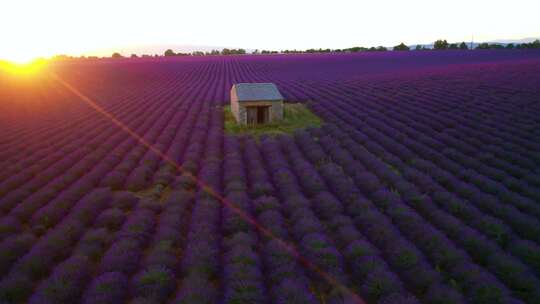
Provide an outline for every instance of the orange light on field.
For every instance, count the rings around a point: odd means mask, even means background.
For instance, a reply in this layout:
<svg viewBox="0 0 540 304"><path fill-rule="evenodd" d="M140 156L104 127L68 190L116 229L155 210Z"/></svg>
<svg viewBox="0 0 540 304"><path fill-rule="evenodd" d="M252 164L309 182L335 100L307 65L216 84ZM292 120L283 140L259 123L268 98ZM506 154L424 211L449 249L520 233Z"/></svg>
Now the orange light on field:
<svg viewBox="0 0 540 304"><path fill-rule="evenodd" d="M46 67L47 61L44 59L37 59L27 63L19 63L7 61L0 61L0 71L10 74L15 75L25 76L34 75L38 73Z"/></svg>

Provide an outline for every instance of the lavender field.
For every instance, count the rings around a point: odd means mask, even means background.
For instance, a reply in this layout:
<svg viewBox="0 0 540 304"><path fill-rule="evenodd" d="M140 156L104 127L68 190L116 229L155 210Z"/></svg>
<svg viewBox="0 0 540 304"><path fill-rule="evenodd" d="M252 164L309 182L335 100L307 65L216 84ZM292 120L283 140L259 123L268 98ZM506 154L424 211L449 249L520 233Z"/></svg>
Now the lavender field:
<svg viewBox="0 0 540 304"><path fill-rule="evenodd" d="M222 56L120 59L54 62L48 68L50 72L33 79L0 78L0 303L371 303L392 304L435 303L540 303L540 52L533 50L386 52L341 54ZM325 122L321 128L303 129L291 135L253 137L224 135L222 106L228 104L231 85L240 82L274 82L287 101L304 103Z"/></svg>

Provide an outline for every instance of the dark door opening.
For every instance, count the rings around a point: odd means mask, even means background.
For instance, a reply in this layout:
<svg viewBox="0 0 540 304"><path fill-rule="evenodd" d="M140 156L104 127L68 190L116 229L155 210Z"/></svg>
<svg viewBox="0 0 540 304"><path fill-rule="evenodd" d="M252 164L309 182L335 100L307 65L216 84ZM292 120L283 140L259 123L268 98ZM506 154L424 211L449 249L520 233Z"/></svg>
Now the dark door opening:
<svg viewBox="0 0 540 304"><path fill-rule="evenodd" d="M257 120L259 124L267 123L269 122L268 115L269 111L269 107L267 106L263 107L258 107L257 110Z"/></svg>
<svg viewBox="0 0 540 304"><path fill-rule="evenodd" d="M269 121L269 106L248 106L247 109L247 123L250 124L261 124L268 123Z"/></svg>
<svg viewBox="0 0 540 304"><path fill-rule="evenodd" d="M257 111L256 107L247 107L247 124L252 125L257 123Z"/></svg>

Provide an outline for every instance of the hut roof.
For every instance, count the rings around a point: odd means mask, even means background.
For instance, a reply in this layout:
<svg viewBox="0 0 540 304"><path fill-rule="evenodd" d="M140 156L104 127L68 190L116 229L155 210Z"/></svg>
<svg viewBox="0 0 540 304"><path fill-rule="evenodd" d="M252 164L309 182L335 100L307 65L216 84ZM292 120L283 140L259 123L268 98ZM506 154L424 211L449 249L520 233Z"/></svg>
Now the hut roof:
<svg viewBox="0 0 540 304"><path fill-rule="evenodd" d="M237 83L239 84L234 84L232 90L236 90L236 94L238 98L238 101L259 101L284 100L278 89L276 85L272 83Z"/></svg>

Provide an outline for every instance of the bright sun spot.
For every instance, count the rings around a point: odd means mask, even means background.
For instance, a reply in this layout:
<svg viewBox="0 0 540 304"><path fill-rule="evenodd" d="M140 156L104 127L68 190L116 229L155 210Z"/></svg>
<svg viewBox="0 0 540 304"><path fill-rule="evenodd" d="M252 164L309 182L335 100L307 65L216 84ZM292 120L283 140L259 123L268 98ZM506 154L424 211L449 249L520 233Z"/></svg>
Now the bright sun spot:
<svg viewBox="0 0 540 304"><path fill-rule="evenodd" d="M3 60L18 64L27 64L31 63L44 56L48 56L49 52L46 51L46 48L36 49L36 48L21 42L22 43L16 44L3 46L0 52L0 60Z"/></svg>
<svg viewBox="0 0 540 304"><path fill-rule="evenodd" d="M6 72L10 74L19 75L32 75L37 73L43 69L46 66L47 62L45 59L36 59L25 62L7 61L0 61L0 71Z"/></svg>

